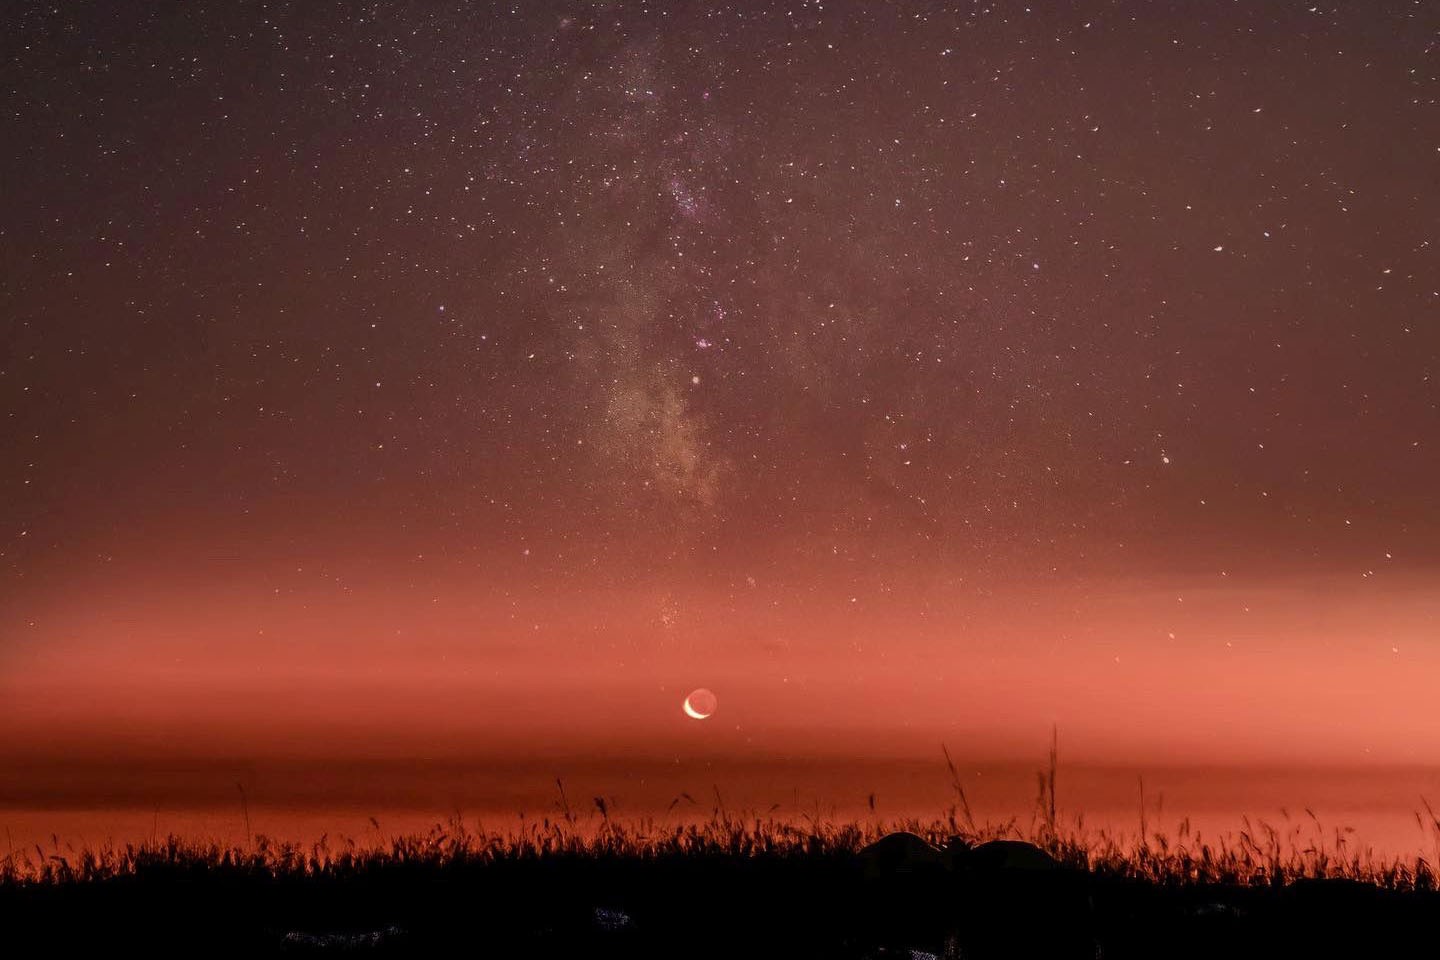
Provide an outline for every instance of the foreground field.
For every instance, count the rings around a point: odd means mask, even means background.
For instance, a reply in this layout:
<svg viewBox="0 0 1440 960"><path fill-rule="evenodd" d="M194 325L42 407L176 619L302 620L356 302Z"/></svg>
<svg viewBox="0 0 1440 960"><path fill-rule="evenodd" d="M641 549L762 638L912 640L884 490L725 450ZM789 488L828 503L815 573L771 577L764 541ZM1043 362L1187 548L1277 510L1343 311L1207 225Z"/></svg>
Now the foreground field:
<svg viewBox="0 0 1440 960"><path fill-rule="evenodd" d="M1216 844L1181 827L1174 838L1155 834L1127 846L1077 827L1062 830L1045 807L1025 829L1011 823L979 826L955 814L928 823L798 824L716 812L708 822L686 825L612 822L604 810L584 821L570 814L502 834L470 830L461 821L368 847L324 839L310 846L276 845L260 836L244 848L199 844L173 838L144 845L71 854L39 848L9 853L0 869L0 916L7 946L228 955L378 955L907 958L1041 956L1057 958L1363 956L1430 942L1440 916L1440 895L1428 861L1375 861L1348 854L1343 832L1324 845L1316 824L1309 842L1262 825ZM951 867L865 862L858 852L883 834L904 829L939 844L973 843L1002 835L1026 840L1055 857L1059 869L1030 870L998 864Z"/></svg>

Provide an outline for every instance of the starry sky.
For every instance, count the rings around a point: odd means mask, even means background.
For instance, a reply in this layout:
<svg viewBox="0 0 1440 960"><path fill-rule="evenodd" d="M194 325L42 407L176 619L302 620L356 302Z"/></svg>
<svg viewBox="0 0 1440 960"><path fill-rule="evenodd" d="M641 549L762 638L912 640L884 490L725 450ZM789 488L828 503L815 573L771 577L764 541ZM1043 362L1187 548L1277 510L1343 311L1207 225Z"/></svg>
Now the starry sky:
<svg viewBox="0 0 1440 960"><path fill-rule="evenodd" d="M1057 723L1074 755L1414 759L1440 748L1429 696L1440 662L1440 21L1427 3L851 2L223 2L62 4L16 0L0 33L0 719L21 735L6 749L59 755L603 753L612 757L933 752L941 737L977 755L1041 749ZM715 690L717 715L697 723L679 711L686 691Z"/></svg>

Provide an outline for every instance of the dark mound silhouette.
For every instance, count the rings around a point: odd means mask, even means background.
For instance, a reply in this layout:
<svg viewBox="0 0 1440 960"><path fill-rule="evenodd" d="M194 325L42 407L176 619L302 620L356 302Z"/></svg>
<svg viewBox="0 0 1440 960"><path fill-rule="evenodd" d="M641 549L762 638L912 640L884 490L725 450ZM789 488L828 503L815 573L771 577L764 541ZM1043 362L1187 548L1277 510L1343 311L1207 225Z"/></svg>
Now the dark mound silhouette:
<svg viewBox="0 0 1440 960"><path fill-rule="evenodd" d="M1407 943L1428 943L1440 914L1440 895L1425 870L1374 875L1373 882L1257 871L1225 883L1181 873L1185 859L1143 875L1121 863L1090 870L1073 866L1077 848L1005 839L976 843L964 836L908 832L873 838L856 827L800 829L722 819L704 828L678 828L658 839L609 823L600 834L583 838L552 826L517 838L446 834L397 839L390 848L334 854L265 844L244 850L168 843L71 860L52 855L32 873L0 870L0 914L6 955L75 954L120 948L150 956L430 956L696 958L824 957L845 960L1044 957L1049 960L1177 957L1203 958L1347 957L1401 955Z"/></svg>

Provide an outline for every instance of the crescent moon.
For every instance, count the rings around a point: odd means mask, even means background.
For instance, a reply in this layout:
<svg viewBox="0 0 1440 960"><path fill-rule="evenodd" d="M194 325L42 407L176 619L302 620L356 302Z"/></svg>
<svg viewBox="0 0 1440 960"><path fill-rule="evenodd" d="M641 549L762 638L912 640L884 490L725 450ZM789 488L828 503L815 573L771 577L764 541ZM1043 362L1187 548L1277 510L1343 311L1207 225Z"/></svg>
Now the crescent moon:
<svg viewBox="0 0 1440 960"><path fill-rule="evenodd" d="M715 696L708 689L702 688L691 692L685 699L682 706L685 714L692 719L703 720L714 714L717 705Z"/></svg>

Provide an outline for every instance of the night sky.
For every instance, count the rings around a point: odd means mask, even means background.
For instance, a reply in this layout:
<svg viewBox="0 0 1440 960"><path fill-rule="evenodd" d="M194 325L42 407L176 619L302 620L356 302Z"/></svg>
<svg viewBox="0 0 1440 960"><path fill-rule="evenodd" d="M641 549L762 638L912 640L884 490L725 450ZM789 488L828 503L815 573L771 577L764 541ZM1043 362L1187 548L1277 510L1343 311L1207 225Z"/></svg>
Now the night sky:
<svg viewBox="0 0 1440 960"><path fill-rule="evenodd" d="M1440 12L1424 2L1058 3L225 2L56 4L6 3L0 58L0 703L7 752L64 756L601 753L612 758L936 753L941 738L968 755L1040 752L1057 723L1073 756L1434 758L1440 739L1431 701L1440 663ZM696 686L716 691L717 714L689 720L680 702Z"/></svg>

